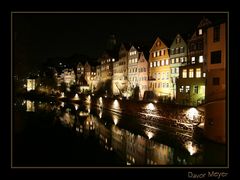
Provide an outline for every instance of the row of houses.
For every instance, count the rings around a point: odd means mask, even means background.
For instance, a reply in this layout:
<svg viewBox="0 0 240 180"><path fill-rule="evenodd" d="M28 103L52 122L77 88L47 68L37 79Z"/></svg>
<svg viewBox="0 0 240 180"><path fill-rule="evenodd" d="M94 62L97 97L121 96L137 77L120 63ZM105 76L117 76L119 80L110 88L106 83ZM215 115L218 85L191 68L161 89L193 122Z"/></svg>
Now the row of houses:
<svg viewBox="0 0 240 180"><path fill-rule="evenodd" d="M225 93L226 67L226 53L227 39L226 22L222 22L217 24L210 22L207 18L203 18L190 38L186 39L181 36L181 34L177 34L171 45L166 44L163 39L157 37L150 50L141 45L122 43L117 47L115 46L111 49L104 51L98 60L99 64L95 66L91 66L87 61L84 65L78 62L76 69L65 70L59 77L59 82L63 81L68 84L75 83L82 85L86 85L92 91L98 90L106 81L111 81L111 87L113 95L119 95L127 97L132 96L134 88L139 88L139 98L143 99L145 91L152 91L156 97L173 99L180 104L196 106L205 102L207 96L211 99L223 97ZM84 84L83 79L86 81ZM66 78L67 74L69 78Z"/></svg>

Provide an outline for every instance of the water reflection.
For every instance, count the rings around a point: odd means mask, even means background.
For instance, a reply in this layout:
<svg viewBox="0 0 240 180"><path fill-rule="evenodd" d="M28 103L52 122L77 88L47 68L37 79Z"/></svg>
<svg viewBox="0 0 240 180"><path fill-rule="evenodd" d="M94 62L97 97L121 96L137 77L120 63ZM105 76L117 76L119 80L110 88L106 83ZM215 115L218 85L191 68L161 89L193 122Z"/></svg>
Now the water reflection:
<svg viewBox="0 0 240 180"><path fill-rule="evenodd" d="M56 115L55 119L68 128L72 129L74 133L85 138L94 137L102 148L107 152L114 152L125 164L127 166L150 165L148 166L161 165L193 165L203 163L202 150L199 145L194 142L190 137L186 138L187 136L182 132L174 132L172 135L171 132L165 133L158 128L152 122L141 126L141 120L136 121L137 124L131 124L131 128L127 125L132 120L116 112L105 111L102 107L97 106L94 110L90 104L81 105L83 104L71 104L60 102L56 103L54 102L50 103L36 102L27 100L20 103L20 105L25 106L27 112L35 112L44 110L47 111L54 111ZM116 99L113 103L116 109L119 105ZM178 138L182 139L182 144L177 142ZM149 105L148 110L152 109L152 105ZM132 127L138 127L136 132ZM101 104L102 99L98 99Z"/></svg>

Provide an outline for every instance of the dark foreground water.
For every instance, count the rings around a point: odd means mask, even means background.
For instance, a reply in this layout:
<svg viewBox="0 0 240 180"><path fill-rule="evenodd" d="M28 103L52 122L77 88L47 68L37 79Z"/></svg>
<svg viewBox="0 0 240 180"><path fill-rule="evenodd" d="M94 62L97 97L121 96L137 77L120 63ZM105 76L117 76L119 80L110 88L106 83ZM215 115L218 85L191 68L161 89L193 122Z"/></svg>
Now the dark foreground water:
<svg viewBox="0 0 240 180"><path fill-rule="evenodd" d="M61 102L40 102L18 99L13 105L12 134L12 161L14 167L47 167L52 166L57 167L61 166L68 167L117 167L140 166L172 166L176 167L193 166L216 166L220 167L225 166L227 161L226 146L203 140L197 140L192 137L193 133L187 130L176 128L168 124L167 125L160 121L157 126L149 125L148 121L148 117L138 118L131 116L123 115L119 113L101 108L94 108L87 104L69 104Z"/></svg>

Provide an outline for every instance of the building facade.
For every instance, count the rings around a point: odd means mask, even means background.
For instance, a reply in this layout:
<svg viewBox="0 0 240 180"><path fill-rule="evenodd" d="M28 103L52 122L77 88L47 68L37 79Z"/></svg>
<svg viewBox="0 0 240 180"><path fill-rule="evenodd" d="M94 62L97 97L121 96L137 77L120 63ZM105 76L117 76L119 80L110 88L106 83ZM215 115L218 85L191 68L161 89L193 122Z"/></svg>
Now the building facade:
<svg viewBox="0 0 240 180"><path fill-rule="evenodd" d="M143 52L141 52L140 55L137 65L138 72L137 76L138 80L139 91L140 89L139 99L142 100L144 96L144 92L148 90L148 61L146 60Z"/></svg>
<svg viewBox="0 0 240 180"><path fill-rule="evenodd" d="M179 67L187 64L187 45L183 38L182 38L180 34L177 34L177 35L174 40L171 46L170 47L170 67L171 71L170 75L171 81L171 90L173 94L173 98L176 99L176 90L177 84L176 86L176 81L179 77Z"/></svg>
<svg viewBox="0 0 240 180"><path fill-rule="evenodd" d="M186 105L195 106L199 105L205 102L205 97L206 75L207 52L207 29L211 24L211 23L208 19L204 18L203 18L199 24L196 30L190 39L188 43L188 52L187 65L185 66L180 67L180 73L182 74L177 81L177 83L176 100L178 104L182 104Z"/></svg>
<svg viewBox="0 0 240 180"><path fill-rule="evenodd" d="M205 134L208 138L221 143L226 143L226 83L226 72L227 52L226 47L227 49L227 32L226 23L220 23L222 24L217 24L208 28L207 31L208 36L207 37L207 55L208 59L207 64L207 80L206 93L205 116Z"/></svg>
<svg viewBox="0 0 240 180"><path fill-rule="evenodd" d="M150 66L149 67L149 90L152 90L155 94L156 96L161 97L172 97L173 95L171 89L170 91L171 84L170 73L170 69L169 56L168 47L161 41L159 37L158 37L150 50L149 61Z"/></svg>

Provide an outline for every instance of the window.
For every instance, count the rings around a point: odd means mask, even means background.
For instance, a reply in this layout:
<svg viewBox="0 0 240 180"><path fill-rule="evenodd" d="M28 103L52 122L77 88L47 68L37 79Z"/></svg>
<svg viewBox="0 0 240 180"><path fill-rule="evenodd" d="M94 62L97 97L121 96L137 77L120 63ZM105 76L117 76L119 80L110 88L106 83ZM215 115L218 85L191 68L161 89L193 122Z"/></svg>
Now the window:
<svg viewBox="0 0 240 180"><path fill-rule="evenodd" d="M211 64L216 64L221 63L221 51L213 51L215 52L211 52Z"/></svg>
<svg viewBox="0 0 240 180"><path fill-rule="evenodd" d="M198 94L198 87L199 86L195 85L193 91L194 89L194 93Z"/></svg>
<svg viewBox="0 0 240 180"><path fill-rule="evenodd" d="M176 63L179 63L179 58L176 58Z"/></svg>
<svg viewBox="0 0 240 180"><path fill-rule="evenodd" d="M198 35L202 35L203 33L202 29L199 29L198 31Z"/></svg>
<svg viewBox="0 0 240 180"><path fill-rule="evenodd" d="M201 76L201 68L197 68L196 71L196 78L200 78Z"/></svg>
<svg viewBox="0 0 240 180"><path fill-rule="evenodd" d="M179 92L181 92L181 94L184 90L184 86L180 86Z"/></svg>
<svg viewBox="0 0 240 180"><path fill-rule="evenodd" d="M157 65L159 68L160 64L160 61L157 61Z"/></svg>
<svg viewBox="0 0 240 180"><path fill-rule="evenodd" d="M169 88L169 83L166 83L166 88Z"/></svg>
<svg viewBox="0 0 240 180"><path fill-rule="evenodd" d="M176 54L180 53L179 52L179 48L176 48Z"/></svg>
<svg viewBox="0 0 240 180"><path fill-rule="evenodd" d="M165 88L165 83L164 84L163 82L162 87Z"/></svg>
<svg viewBox="0 0 240 180"><path fill-rule="evenodd" d="M164 66L164 60L161 61L161 66Z"/></svg>
<svg viewBox="0 0 240 180"><path fill-rule="evenodd" d="M171 59L171 64L174 64L174 59Z"/></svg>
<svg viewBox="0 0 240 180"><path fill-rule="evenodd" d="M158 88L160 88L160 83L158 83Z"/></svg>
<svg viewBox="0 0 240 180"><path fill-rule="evenodd" d="M195 64L195 57L192 57L191 59L191 63L194 64Z"/></svg>
<svg viewBox="0 0 240 180"><path fill-rule="evenodd" d="M183 69L182 76L182 78L187 78L187 69Z"/></svg>
<svg viewBox="0 0 240 180"><path fill-rule="evenodd" d="M183 53L184 51L184 47L180 47L180 53Z"/></svg>
<svg viewBox="0 0 240 180"><path fill-rule="evenodd" d="M182 64L184 61L184 57L181 57L180 59Z"/></svg>
<svg viewBox="0 0 240 180"><path fill-rule="evenodd" d="M220 80L219 77L214 77L212 80L212 84L215 85L219 85Z"/></svg>
<svg viewBox="0 0 240 180"><path fill-rule="evenodd" d="M166 80L170 79L169 78L169 72L166 72Z"/></svg>
<svg viewBox="0 0 240 180"><path fill-rule="evenodd" d="M135 63L137 63L137 58L135 58Z"/></svg>
<svg viewBox="0 0 240 180"><path fill-rule="evenodd" d="M203 77L206 77L206 73L203 73Z"/></svg>
<svg viewBox="0 0 240 180"><path fill-rule="evenodd" d="M214 27L213 34L213 42L217 42L220 41L220 25L218 25Z"/></svg>
<svg viewBox="0 0 240 180"><path fill-rule="evenodd" d="M157 57L157 53L156 51L154 57Z"/></svg>
<svg viewBox="0 0 240 180"><path fill-rule="evenodd" d="M171 49L171 55L175 54L174 53L174 49Z"/></svg>
<svg viewBox="0 0 240 180"><path fill-rule="evenodd" d="M171 68L171 73L174 74L175 72L175 68Z"/></svg>
<svg viewBox="0 0 240 180"><path fill-rule="evenodd" d="M160 56L160 54L158 50L157 52L157 56Z"/></svg>
<svg viewBox="0 0 240 180"><path fill-rule="evenodd" d="M177 67L175 71L178 75L179 73L179 68Z"/></svg>
<svg viewBox="0 0 240 180"><path fill-rule="evenodd" d="M186 86L186 91L184 92L189 93L190 91L190 86Z"/></svg>
<svg viewBox="0 0 240 180"><path fill-rule="evenodd" d="M166 73L162 72L162 80L164 80L165 76L165 74Z"/></svg>
<svg viewBox="0 0 240 180"><path fill-rule="evenodd" d="M203 63L203 56L201 56L203 55L199 56L199 63Z"/></svg>
<svg viewBox="0 0 240 180"><path fill-rule="evenodd" d="M162 55L165 55L165 50L162 50Z"/></svg>
<svg viewBox="0 0 240 180"><path fill-rule="evenodd" d="M166 65L169 65L169 61L170 60L166 59Z"/></svg>
<svg viewBox="0 0 240 180"><path fill-rule="evenodd" d="M194 69L189 69L189 78L193 78L194 76Z"/></svg>
<svg viewBox="0 0 240 180"><path fill-rule="evenodd" d="M157 78L159 81L160 79L160 73L158 73Z"/></svg>
<svg viewBox="0 0 240 180"><path fill-rule="evenodd" d="M152 67L152 62L150 62L150 67Z"/></svg>
<svg viewBox="0 0 240 180"><path fill-rule="evenodd" d="M154 61L154 63L153 67L156 67L156 61Z"/></svg>

